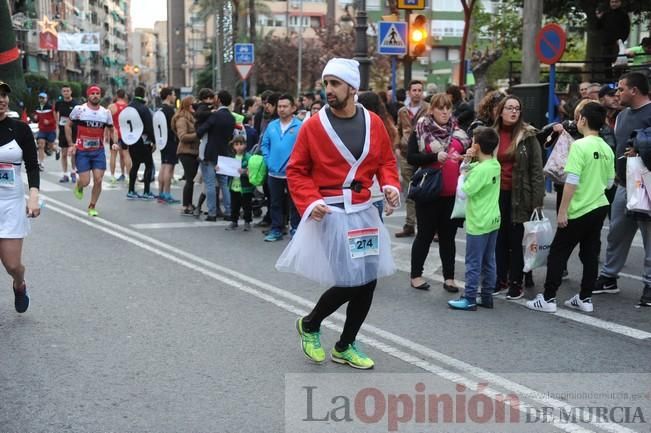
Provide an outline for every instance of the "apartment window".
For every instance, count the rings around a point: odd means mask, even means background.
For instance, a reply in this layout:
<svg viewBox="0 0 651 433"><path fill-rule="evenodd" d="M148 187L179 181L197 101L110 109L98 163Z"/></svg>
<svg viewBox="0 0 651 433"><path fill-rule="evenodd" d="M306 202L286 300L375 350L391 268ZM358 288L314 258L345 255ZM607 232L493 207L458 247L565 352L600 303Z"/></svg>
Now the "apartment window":
<svg viewBox="0 0 651 433"><path fill-rule="evenodd" d="M432 0L432 10L437 11L463 12L463 9L459 0Z"/></svg>
<svg viewBox="0 0 651 433"><path fill-rule="evenodd" d="M464 28L464 22L459 20L432 20L431 27L431 32L433 36L442 37L462 37Z"/></svg>
<svg viewBox="0 0 651 433"><path fill-rule="evenodd" d="M290 16L289 18L289 22L290 26L295 27L301 26L305 27L309 27L310 25L310 17L306 16L298 17L300 16Z"/></svg>

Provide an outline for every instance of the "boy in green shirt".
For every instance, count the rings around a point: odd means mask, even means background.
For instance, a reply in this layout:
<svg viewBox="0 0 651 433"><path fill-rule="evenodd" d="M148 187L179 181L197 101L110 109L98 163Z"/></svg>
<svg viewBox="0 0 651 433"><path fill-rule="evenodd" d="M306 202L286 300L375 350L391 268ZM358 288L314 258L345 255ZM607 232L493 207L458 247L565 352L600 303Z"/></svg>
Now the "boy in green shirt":
<svg viewBox="0 0 651 433"><path fill-rule="evenodd" d="M642 39L642 40L640 45L632 47L626 52L627 56L633 58L633 65L638 66L651 63L651 37L646 37Z"/></svg>
<svg viewBox="0 0 651 433"><path fill-rule="evenodd" d="M499 143L499 136L493 128L479 127L474 130L472 148L468 150L462 171L471 158L476 157L477 161L467 165L467 174L460 176L457 193L460 198L466 198L466 266L464 295L458 299L448 301L448 305L453 309L475 311L478 305L488 308L493 308L493 293L496 282L496 270L495 255L497 235L501 220L499 205L500 181L501 168L499 162L494 158L493 154ZM477 290L481 278L481 298L477 300Z"/></svg>
<svg viewBox="0 0 651 433"><path fill-rule="evenodd" d="M252 218L252 202L253 192L255 187L250 183L248 176L248 162L251 155L246 152L247 143L245 136L235 136L230 144L234 152L234 158L241 161L240 177L231 177L229 181L229 187L231 199L231 223L225 230L238 230L238 221L240 214L240 209L243 209L244 226L243 231L250 231Z"/></svg>
<svg viewBox="0 0 651 433"><path fill-rule="evenodd" d="M535 299L527 302L527 308L538 311L555 313L557 308L555 299L567 261L576 245L580 244L580 257L583 264L583 272L580 293L565 302L565 306L587 312L593 312L591 298L598 272L598 265L601 243L601 229L608 210L609 203L605 195L605 190L611 187L615 178L614 161L614 153L610 147L598 134L605 121L606 108L595 102L590 102L581 109L576 124L579 132L585 137L574 142L570 149L565 169L567 177L557 218L558 228L550 248L548 260L544 294L538 294Z"/></svg>

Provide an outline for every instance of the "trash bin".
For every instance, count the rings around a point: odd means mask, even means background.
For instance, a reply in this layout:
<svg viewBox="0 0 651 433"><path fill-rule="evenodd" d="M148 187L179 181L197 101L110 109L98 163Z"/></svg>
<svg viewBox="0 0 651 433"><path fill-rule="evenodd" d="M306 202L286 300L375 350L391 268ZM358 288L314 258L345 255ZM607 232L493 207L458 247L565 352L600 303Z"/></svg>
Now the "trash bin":
<svg viewBox="0 0 651 433"><path fill-rule="evenodd" d="M549 83L540 83L536 84L523 84L515 85L510 88L511 93L521 99L523 105L521 115L524 121L532 125L537 128L541 128L547 124L547 111L548 101Z"/></svg>

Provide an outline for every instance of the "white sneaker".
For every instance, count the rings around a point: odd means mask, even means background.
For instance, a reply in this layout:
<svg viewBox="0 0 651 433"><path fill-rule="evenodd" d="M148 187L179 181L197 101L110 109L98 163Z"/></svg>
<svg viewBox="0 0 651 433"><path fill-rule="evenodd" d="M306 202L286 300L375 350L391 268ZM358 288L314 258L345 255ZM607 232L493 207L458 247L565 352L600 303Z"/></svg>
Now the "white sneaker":
<svg viewBox="0 0 651 433"><path fill-rule="evenodd" d="M555 313L557 311L557 307L555 299L552 299L546 302L542 294L538 294L534 299L526 302L526 307L532 310L551 313Z"/></svg>
<svg viewBox="0 0 651 433"><path fill-rule="evenodd" d="M570 308L577 309L584 312L593 312L594 308L590 298L586 298L585 300L581 300L578 294L568 300L564 302L564 305Z"/></svg>

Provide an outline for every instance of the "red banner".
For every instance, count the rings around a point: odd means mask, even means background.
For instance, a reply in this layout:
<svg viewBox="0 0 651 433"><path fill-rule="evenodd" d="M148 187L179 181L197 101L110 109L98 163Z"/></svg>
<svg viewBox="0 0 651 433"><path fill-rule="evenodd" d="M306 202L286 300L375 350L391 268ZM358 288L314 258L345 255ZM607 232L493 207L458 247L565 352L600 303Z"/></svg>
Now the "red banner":
<svg viewBox="0 0 651 433"><path fill-rule="evenodd" d="M58 46L58 39L56 35L50 32L46 31L39 34L39 48L49 50L56 50Z"/></svg>

